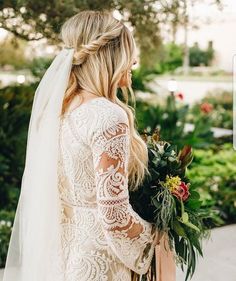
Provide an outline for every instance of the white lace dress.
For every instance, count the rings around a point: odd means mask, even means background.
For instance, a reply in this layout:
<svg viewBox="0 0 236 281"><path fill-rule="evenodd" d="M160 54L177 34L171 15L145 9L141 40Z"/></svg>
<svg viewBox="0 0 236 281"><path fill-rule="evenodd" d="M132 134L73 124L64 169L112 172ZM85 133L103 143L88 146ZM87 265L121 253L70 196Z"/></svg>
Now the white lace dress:
<svg viewBox="0 0 236 281"><path fill-rule="evenodd" d="M62 240L63 262L62 270L65 281L131 281L131 269L140 274L146 273L151 262L154 252L155 231L151 224L145 221L134 212L129 202L127 169L129 156L129 131L127 115L122 108L103 97L99 97L86 102L66 115L61 121L60 136L60 155L58 168L59 176L59 188L62 205L62 216L61 221L63 229Z"/></svg>

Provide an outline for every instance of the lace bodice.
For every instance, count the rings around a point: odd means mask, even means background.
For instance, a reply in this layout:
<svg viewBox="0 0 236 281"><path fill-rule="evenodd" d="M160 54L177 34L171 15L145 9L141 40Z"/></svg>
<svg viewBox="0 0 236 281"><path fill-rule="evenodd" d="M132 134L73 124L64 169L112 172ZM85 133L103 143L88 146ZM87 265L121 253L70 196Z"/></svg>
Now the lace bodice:
<svg viewBox="0 0 236 281"><path fill-rule="evenodd" d="M140 274L144 273L148 270L154 251L155 231L151 224L145 221L136 214L129 203L128 182L128 168L130 139L128 119L126 112L118 105L102 97L86 102L66 115L61 121L60 136L59 181L59 188L62 205L62 217L61 222L63 227L62 242L64 260L63 269L65 280L75 281L92 280L117 280L131 281L130 269Z"/></svg>

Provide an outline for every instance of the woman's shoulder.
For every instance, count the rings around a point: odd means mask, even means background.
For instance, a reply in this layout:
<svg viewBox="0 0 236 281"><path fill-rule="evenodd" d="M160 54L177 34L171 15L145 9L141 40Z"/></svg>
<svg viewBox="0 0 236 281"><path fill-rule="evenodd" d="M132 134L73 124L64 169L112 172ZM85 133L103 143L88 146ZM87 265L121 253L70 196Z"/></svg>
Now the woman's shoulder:
<svg viewBox="0 0 236 281"><path fill-rule="evenodd" d="M111 101L106 98L104 98L97 102L101 104L98 104L99 110L104 111L104 118L113 119L113 121L125 122L126 124L128 121L128 117L126 112L120 105L115 103Z"/></svg>
<svg viewBox="0 0 236 281"><path fill-rule="evenodd" d="M127 123L128 125L128 117L126 111L119 105L111 101L105 97L97 97L99 98L94 98L86 102L82 105L84 108L86 112L86 114L90 115L93 120L94 120L98 127L104 123L107 123L107 125L112 125L112 123Z"/></svg>
<svg viewBox="0 0 236 281"><path fill-rule="evenodd" d="M129 128L129 123L128 116L124 108L123 109L120 105L113 102L104 97L105 98L94 99L94 102L90 103L88 107L88 111L89 115L93 116L92 121L88 124L89 130L88 128L89 144L93 144L95 139L101 141L116 135L119 132L128 132Z"/></svg>
<svg viewBox="0 0 236 281"><path fill-rule="evenodd" d="M85 102L68 114L69 119L75 126L78 131L84 131L80 133L96 134L109 128L115 128L119 123L126 124L128 127L129 122L127 114L125 110L119 105L113 102L105 97L97 97Z"/></svg>

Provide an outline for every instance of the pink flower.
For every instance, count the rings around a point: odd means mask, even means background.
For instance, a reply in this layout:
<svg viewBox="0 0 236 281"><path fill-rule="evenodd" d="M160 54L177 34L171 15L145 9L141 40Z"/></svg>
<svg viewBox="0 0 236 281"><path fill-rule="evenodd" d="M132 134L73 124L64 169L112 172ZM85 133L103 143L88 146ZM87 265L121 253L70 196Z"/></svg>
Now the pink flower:
<svg viewBox="0 0 236 281"><path fill-rule="evenodd" d="M184 182L181 182L180 185L175 187L176 188L172 190L172 194L178 198L179 200L186 201L190 195L189 188L189 184L185 184Z"/></svg>
<svg viewBox="0 0 236 281"><path fill-rule="evenodd" d="M211 112L213 109L213 105L207 102L204 103L203 102L200 106L200 110L204 113L207 114Z"/></svg>
<svg viewBox="0 0 236 281"><path fill-rule="evenodd" d="M180 92L175 95L177 99L178 98L181 100L185 99L184 98L184 97L183 93Z"/></svg>

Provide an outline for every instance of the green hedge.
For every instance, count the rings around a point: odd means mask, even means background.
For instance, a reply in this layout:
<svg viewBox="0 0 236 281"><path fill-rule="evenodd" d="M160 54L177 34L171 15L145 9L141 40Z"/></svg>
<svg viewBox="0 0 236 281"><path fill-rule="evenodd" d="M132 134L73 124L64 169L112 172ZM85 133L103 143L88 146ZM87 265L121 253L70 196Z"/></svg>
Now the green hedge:
<svg viewBox="0 0 236 281"><path fill-rule="evenodd" d="M11 231L11 227L13 223L15 211L19 196L24 166L27 133L31 109L36 84L31 85L15 85L1 89L0 90L0 117L1 121L0 128L0 205L0 267L4 266Z"/></svg>
<svg viewBox="0 0 236 281"><path fill-rule="evenodd" d="M5 209L10 210L15 209L18 198L21 179L23 172L25 157L26 141L31 108L36 85L25 85L21 86L15 85L1 89L0 90L0 117L1 121L0 128L0 148L1 152L0 161L0 209Z"/></svg>
<svg viewBox="0 0 236 281"><path fill-rule="evenodd" d="M137 125L140 133L145 132L143 131L151 132L156 129L158 130L162 139L171 143L175 144L180 148L187 144L191 145L194 148L207 148L210 144L214 142L213 135L211 128L211 123L209 118L207 114L200 114L195 116L194 123L195 127L192 132L185 132L184 128L187 121L190 109L188 105L183 105L174 95L170 95L164 100L162 105L153 105L147 102L142 101L138 100L136 107L136 113Z"/></svg>
<svg viewBox="0 0 236 281"><path fill-rule="evenodd" d="M220 211L220 216L225 223L236 223L236 153L233 149L231 144L225 144L221 146L217 146L207 150L194 150L194 160L188 172L188 175L191 180L198 188L202 197L204 204L209 204L213 206Z"/></svg>
<svg viewBox="0 0 236 281"><path fill-rule="evenodd" d="M10 237L13 223L15 214L15 212L14 210L10 211L2 210L0 212L0 268L3 267L4 267L7 253L9 242Z"/></svg>

